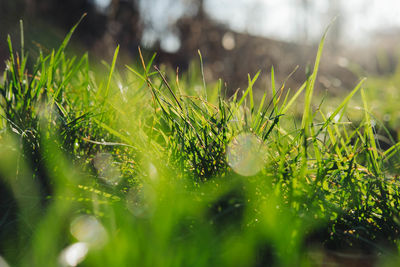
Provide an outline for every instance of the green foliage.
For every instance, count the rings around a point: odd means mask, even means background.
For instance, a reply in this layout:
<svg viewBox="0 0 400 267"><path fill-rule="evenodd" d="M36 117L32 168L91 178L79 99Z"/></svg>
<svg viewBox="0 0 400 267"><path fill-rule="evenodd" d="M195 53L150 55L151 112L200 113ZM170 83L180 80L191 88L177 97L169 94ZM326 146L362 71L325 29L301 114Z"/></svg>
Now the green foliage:
<svg viewBox="0 0 400 267"><path fill-rule="evenodd" d="M319 47L313 72L295 93L284 93L285 86L278 87L271 68L271 100L265 91L260 101L254 100L253 87L261 72L249 78L248 87L242 92L237 92L229 99L225 99L221 80L214 85L207 85L202 76L194 77L177 73L175 79L163 68L153 67L154 56L146 62L140 52L141 69L127 65L125 71L117 68L118 47L106 75L100 76L90 66L87 53L80 58L68 56L65 49L75 26L60 47L46 55L41 53L32 68L22 46L20 54L16 53L9 38L10 57L0 86L2 126L0 141L0 175L2 184L0 226L0 255L13 265L58 265L75 266L80 260L84 266L123 266L127 265L154 266L285 266L323 264L317 258L331 251L360 251L380 262L379 255L389 255L395 260L400 234L398 177L388 165L398 164L397 153L400 145L395 143L383 150L377 138L362 80L331 114L325 114L323 104L314 109L313 92L325 36ZM361 90L363 113L357 124L346 120L347 108L351 100ZM302 116L293 116L290 109L305 91L305 106ZM204 72L200 53L200 73Z"/></svg>

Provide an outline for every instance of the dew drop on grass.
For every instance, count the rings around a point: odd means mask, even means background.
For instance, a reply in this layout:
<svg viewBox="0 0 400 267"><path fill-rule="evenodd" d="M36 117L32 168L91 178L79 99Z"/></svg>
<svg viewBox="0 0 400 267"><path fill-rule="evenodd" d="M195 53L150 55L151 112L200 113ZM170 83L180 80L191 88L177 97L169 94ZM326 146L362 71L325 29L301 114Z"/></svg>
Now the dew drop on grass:
<svg viewBox="0 0 400 267"><path fill-rule="evenodd" d="M266 151L265 146L261 140L255 135L250 133L242 133L235 137L229 144L227 148L227 161L230 167L237 173L243 176L252 176L258 173L262 169L264 165L265 153Z"/></svg>
<svg viewBox="0 0 400 267"><path fill-rule="evenodd" d="M94 248L99 248L106 244L108 238L107 233L105 229L101 223L93 216L85 215L81 215L76 218L71 222L70 229L71 234L79 241L87 244Z"/></svg>
<svg viewBox="0 0 400 267"><path fill-rule="evenodd" d="M59 260L62 266L76 266L85 259L86 256L89 250L89 247L87 243L83 242L78 242L71 245L66 248L60 253Z"/></svg>
<svg viewBox="0 0 400 267"><path fill-rule="evenodd" d="M99 177L109 184L112 185L116 185L120 182L121 176L119 169L113 164L114 162L112 155L108 153L98 153L93 160L94 165L98 173Z"/></svg>

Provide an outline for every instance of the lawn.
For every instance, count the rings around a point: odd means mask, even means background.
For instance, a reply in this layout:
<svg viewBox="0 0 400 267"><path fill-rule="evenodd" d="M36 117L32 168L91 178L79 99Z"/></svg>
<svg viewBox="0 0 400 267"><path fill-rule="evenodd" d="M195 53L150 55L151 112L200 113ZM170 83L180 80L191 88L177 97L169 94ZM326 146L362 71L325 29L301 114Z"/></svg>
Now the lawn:
<svg viewBox="0 0 400 267"><path fill-rule="evenodd" d="M382 85L393 83L399 77L362 79L341 99L333 110L328 110L330 98L316 99L314 90L325 39L325 33L317 50L314 66L301 87L290 90L274 79L274 68L267 72L272 83L264 89L262 99L255 99L253 86L261 73L249 74L247 88L227 97L222 80L208 85L202 75L202 56L199 52L198 75L175 72L167 68L153 66L154 57L142 56L130 65L118 67L118 46L111 62L100 67L92 67L88 54L72 55L66 49L76 25L58 49L47 52L40 51L38 58L31 58L24 49L23 31L19 51L14 48L10 36L8 42L10 52L0 89L0 266L38 266L211 266L317 266L328 264L367 266L391 266L399 264L400 217L399 160L396 126L396 101L381 103L377 112L371 108L371 100ZM304 103L300 115L293 109L300 103Z"/></svg>

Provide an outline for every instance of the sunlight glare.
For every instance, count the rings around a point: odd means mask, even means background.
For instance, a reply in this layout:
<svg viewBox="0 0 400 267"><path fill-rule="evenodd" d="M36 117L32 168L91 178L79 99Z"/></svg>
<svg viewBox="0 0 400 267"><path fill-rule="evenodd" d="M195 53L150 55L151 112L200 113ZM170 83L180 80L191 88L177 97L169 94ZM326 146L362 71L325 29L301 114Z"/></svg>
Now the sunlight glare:
<svg viewBox="0 0 400 267"><path fill-rule="evenodd" d="M95 5L102 10L106 9L110 4L111 4L112 0L94 0Z"/></svg>

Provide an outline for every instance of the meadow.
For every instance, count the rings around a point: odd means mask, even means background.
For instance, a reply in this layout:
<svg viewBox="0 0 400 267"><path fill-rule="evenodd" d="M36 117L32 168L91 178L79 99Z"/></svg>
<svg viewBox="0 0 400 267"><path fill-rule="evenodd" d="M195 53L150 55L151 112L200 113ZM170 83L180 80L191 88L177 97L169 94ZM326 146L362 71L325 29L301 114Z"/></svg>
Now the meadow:
<svg viewBox="0 0 400 267"><path fill-rule="evenodd" d="M399 175L400 145L397 141L395 88L373 111L370 104L382 87L399 79L399 74L384 78L361 79L332 109L329 97L316 98L314 90L326 34L322 38L317 51L314 66L301 87L289 90L284 83L275 81L273 67L268 73L271 83L263 89L262 99L256 99L253 87L261 72L248 75L248 87L230 96L226 95L222 80L208 85L204 80L201 52L196 66L183 73L152 65L155 57L142 56L135 63L119 68L117 64L119 51L117 47L112 61L93 68L88 54L72 55L66 49L76 25L57 49L39 53L38 57L31 57L24 49L23 30L18 52L8 37L9 55L0 88L0 266L315 266L329 264L367 266L391 266L399 264L400 208ZM302 104L301 113L295 112L294 107Z"/></svg>

